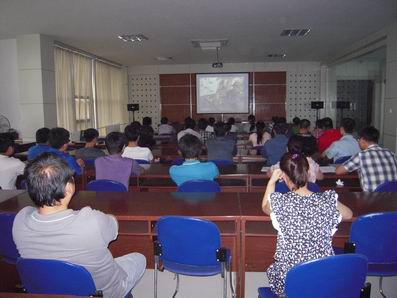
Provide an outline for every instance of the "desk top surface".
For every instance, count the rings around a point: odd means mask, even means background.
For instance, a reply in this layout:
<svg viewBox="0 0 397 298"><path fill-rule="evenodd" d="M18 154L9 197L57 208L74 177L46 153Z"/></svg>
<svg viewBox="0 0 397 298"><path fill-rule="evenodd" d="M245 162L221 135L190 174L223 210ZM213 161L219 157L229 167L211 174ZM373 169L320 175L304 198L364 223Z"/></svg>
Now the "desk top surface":
<svg viewBox="0 0 397 298"><path fill-rule="evenodd" d="M155 219L160 216L169 215L179 215L203 217L211 219L231 220L239 216L243 216L247 219L270 220L261 210L262 193L161 193L139 192L117 193L99 193L84 191L77 193L71 202L70 207L76 210L80 209L86 206L90 206L94 209L100 210L106 213L114 214L119 220L146 220ZM397 196L393 193L379 193L350 192L339 194L339 200L348 206L352 209L355 217L365 214L377 212L397 211ZM0 211L16 212L26 206L34 206L26 192L16 192L14 196L5 201L0 204ZM6 191L0 191L0 199L11 194Z"/></svg>

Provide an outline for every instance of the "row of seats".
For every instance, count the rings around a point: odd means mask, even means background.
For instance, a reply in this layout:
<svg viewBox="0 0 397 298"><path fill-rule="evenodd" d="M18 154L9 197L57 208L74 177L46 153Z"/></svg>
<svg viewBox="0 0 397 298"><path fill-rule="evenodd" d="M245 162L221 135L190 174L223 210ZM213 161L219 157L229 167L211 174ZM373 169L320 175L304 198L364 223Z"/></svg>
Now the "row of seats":
<svg viewBox="0 0 397 298"><path fill-rule="evenodd" d="M397 276L397 251L394 246L397 238L397 212L384 213L371 214L360 217L352 225L350 235L351 247L355 247L355 253L328 257L298 265L288 272L286 282L286 293L288 297L319 297L319 292L321 297L359 297L360 290L364 285L366 275L373 276L380 276L380 293L385 297L382 290L382 277L387 276ZM157 239L154 243L155 269L155 297L157 297L157 285L158 271L163 268L178 275L177 284L173 298L177 295L179 284L179 274L193 276L209 276L219 274L223 277L223 297L227 297L227 272L230 276L230 286L233 298L235 294L231 276L231 251L221 247L220 232L214 223L204 220L195 218L178 216L168 216L160 218L157 224ZM85 268L64 262L52 260L37 260L20 258L12 239L12 226L15 214L3 213L0 216L0 254L6 262L16 264L23 284L29 293L49 294L84 295L101 294L95 289L91 276ZM259 297L277 297L267 288L258 288ZM70 283L71 279L77 282Z"/></svg>

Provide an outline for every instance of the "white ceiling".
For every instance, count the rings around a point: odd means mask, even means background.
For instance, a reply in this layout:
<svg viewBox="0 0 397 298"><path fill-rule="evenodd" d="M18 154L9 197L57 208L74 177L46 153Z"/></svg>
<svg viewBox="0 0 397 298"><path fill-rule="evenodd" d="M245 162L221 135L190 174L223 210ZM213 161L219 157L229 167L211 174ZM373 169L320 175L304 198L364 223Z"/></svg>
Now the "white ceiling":
<svg viewBox="0 0 397 298"><path fill-rule="evenodd" d="M207 63L214 62L216 55L215 51L202 51L191 46L190 39L229 39L229 45L222 49L220 54L222 62L250 62L275 61L265 56L271 53L287 53L286 61L324 61L332 56L338 51L392 23L397 22L397 0L0 0L0 39L11 38L21 34L39 33L49 35L59 41L125 65ZM117 34L142 33L150 39L142 44L133 45L119 40ZM303 38L288 38L279 36L282 30L292 28L311 28L310 34ZM160 62L153 59L157 56L172 56L174 61Z"/></svg>

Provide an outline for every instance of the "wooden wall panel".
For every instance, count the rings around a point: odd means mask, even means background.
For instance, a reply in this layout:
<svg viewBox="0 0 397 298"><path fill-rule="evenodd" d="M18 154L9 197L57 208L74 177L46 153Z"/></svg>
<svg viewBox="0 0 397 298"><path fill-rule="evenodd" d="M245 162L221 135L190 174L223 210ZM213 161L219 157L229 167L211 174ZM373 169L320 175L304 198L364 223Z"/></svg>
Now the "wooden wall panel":
<svg viewBox="0 0 397 298"><path fill-rule="evenodd" d="M161 109L161 113L162 117L165 116L168 118L170 123L175 122L183 123L185 118L190 115L190 105L162 105Z"/></svg>
<svg viewBox="0 0 397 298"><path fill-rule="evenodd" d="M258 103L285 103L286 97L286 90L285 85L255 85L255 102Z"/></svg>
<svg viewBox="0 0 397 298"><path fill-rule="evenodd" d="M262 104L257 104L255 113L256 117L257 120L261 120L267 122L271 121L272 116L275 116L286 117L285 107L285 103L275 104L270 104L264 103Z"/></svg>
<svg viewBox="0 0 397 298"><path fill-rule="evenodd" d="M254 82L256 85L259 84L286 84L286 72L255 72L255 78Z"/></svg>
<svg viewBox="0 0 397 298"><path fill-rule="evenodd" d="M160 92L161 104L190 104L190 87L188 86L186 87L160 87Z"/></svg>
<svg viewBox="0 0 397 298"><path fill-rule="evenodd" d="M164 74L160 75L160 86L189 86L190 84L190 74Z"/></svg>

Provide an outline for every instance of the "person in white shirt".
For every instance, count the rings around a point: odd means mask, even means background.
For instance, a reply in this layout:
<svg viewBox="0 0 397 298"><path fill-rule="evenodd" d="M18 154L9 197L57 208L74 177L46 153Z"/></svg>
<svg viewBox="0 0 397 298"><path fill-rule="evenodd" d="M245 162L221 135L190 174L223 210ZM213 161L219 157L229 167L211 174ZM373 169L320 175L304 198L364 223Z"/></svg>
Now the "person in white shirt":
<svg viewBox="0 0 397 298"><path fill-rule="evenodd" d="M5 189L9 190L16 189L16 180L18 176L24 174L25 165L21 160L11 157L14 152L14 147L13 149L14 142L7 138L0 138L0 185L1 189Z"/></svg>
<svg viewBox="0 0 397 298"><path fill-rule="evenodd" d="M196 124L195 120L190 117L186 117L184 121L185 126L185 130L180 131L177 135L177 140L179 141L184 135L189 134L196 136L201 142L201 134L194 130L196 125Z"/></svg>
<svg viewBox="0 0 397 298"><path fill-rule="evenodd" d="M168 118L166 117L162 117L160 123L161 121L161 124L158 129L158 134L161 135L166 135L175 134L176 132L174 127L168 124Z"/></svg>
<svg viewBox="0 0 397 298"><path fill-rule="evenodd" d="M144 160L149 162L153 161L153 157L152 153L150 149L146 147L142 147L138 146L140 130L138 126L134 125L128 125L125 129L124 133L128 141L128 146L124 148L124 150L122 154L122 157L137 160Z"/></svg>
<svg viewBox="0 0 397 298"><path fill-rule="evenodd" d="M237 126L235 124L235 119L232 117L231 116L228 120L228 122L227 122L230 126L230 131L228 132L235 133L237 132Z"/></svg>
<svg viewBox="0 0 397 298"><path fill-rule="evenodd" d="M342 135L342 138L334 142L323 152L322 156L334 161L334 162L339 159L343 157L352 156L356 154L361 151L357 140L352 135L355 125L354 119L349 118L345 118L342 120L342 124L340 128L340 131Z"/></svg>
<svg viewBox="0 0 397 298"><path fill-rule="evenodd" d="M205 130L206 131L212 133L214 133L214 129L215 119L214 117L209 117L208 122L208 124Z"/></svg>

